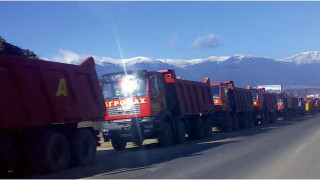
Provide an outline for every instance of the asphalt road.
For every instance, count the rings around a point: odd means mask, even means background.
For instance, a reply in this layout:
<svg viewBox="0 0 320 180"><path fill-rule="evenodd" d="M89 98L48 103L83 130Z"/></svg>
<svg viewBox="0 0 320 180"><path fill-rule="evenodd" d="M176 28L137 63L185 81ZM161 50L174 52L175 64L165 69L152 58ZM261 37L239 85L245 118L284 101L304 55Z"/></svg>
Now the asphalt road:
<svg viewBox="0 0 320 180"><path fill-rule="evenodd" d="M216 179L223 178L260 178L275 179L284 178L288 179L295 178L320 178L320 115L315 116L299 117L289 121L278 120L277 123L265 126L261 126L230 133L215 133L212 137L200 140L191 140L184 144L174 146L167 148L159 148L155 143L146 145L141 148L130 148L123 151L116 151L106 148L100 150L94 164L83 167L74 167L61 172L50 174L33 176L27 175L18 178L70 178L74 179L85 178L97 178L110 179L123 178L127 179L136 178L167 178L171 179L184 178L212 178Z"/></svg>

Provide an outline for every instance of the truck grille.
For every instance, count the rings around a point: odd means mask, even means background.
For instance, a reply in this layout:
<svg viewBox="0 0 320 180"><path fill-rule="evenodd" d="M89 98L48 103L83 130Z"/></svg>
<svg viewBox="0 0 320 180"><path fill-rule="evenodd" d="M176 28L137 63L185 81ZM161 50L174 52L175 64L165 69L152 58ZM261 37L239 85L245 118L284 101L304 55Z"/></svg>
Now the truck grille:
<svg viewBox="0 0 320 180"><path fill-rule="evenodd" d="M109 107L108 110L109 117L119 116L128 115L134 115L139 114L141 113L141 109L140 104L136 104L134 105L129 108L124 108L123 106Z"/></svg>

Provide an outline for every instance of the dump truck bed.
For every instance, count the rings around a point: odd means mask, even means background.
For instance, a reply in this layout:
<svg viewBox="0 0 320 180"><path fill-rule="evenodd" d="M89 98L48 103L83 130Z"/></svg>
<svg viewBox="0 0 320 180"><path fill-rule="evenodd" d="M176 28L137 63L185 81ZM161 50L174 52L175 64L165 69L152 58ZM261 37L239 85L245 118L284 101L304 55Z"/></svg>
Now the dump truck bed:
<svg viewBox="0 0 320 180"><path fill-rule="evenodd" d="M182 115L194 115L202 113L213 113L214 109L213 99L211 91L210 81L211 80L207 79L206 83L180 79L176 77L174 70L159 71L162 73L170 72L164 76L167 84L167 88L170 93L176 96L178 106Z"/></svg>
<svg viewBox="0 0 320 180"><path fill-rule="evenodd" d="M231 89L233 91L234 95L235 102L236 106L236 110L239 112L254 111L254 107L252 102L253 102L251 91L247 89L239 88L235 87Z"/></svg>
<svg viewBox="0 0 320 180"><path fill-rule="evenodd" d="M105 107L104 100L98 79L93 58L88 58L80 65L73 65L41 60L36 60L4 55L0 55L0 80L1 84L0 89L0 128L19 128L32 126L71 123L86 121L100 121L104 120L105 112Z"/></svg>
<svg viewBox="0 0 320 180"><path fill-rule="evenodd" d="M273 111L277 110L278 106L277 103L276 94L272 93L265 92L267 93L265 93L266 109L269 111Z"/></svg>

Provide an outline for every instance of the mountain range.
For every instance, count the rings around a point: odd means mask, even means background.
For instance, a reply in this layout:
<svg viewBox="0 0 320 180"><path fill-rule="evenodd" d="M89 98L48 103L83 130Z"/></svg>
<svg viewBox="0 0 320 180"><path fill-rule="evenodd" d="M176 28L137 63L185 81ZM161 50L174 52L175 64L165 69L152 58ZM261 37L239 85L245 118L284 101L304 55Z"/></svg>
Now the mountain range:
<svg viewBox="0 0 320 180"><path fill-rule="evenodd" d="M119 71L144 69L157 71L167 69L174 69L180 78L185 79L200 81L205 77L209 77L212 82L226 81L233 80L237 87L245 87L249 85L253 86L267 84L281 84L284 89L312 89L313 92L320 88L320 51L305 52L288 58L278 59L274 59L267 57L247 56L243 55L223 56L211 56L206 58L192 59L187 60L181 59L154 59L146 57L137 57L126 59L115 59L107 57L102 57L94 56L98 76L108 73L119 72ZM26 57L33 59L38 59L38 56L28 49L23 49L6 42L0 35L0 54L12 55ZM78 64L83 57L72 52L68 52L69 56L54 58L39 58L42 59L61 62Z"/></svg>
<svg viewBox="0 0 320 180"><path fill-rule="evenodd" d="M212 82L226 81L233 80L238 87L244 87L248 85L257 86L255 85L272 84L279 84L283 85L283 89L312 88L320 88L320 59L320 51L312 51L310 52L306 52L290 57L282 59L274 59L266 57L248 56L243 55L223 56L213 56L202 59L191 59L187 60L179 59L154 59L146 57L136 57L128 59L114 59L106 57L95 57L97 73L100 77L102 74L123 71L125 66L127 71L140 69L155 70L174 69L179 77L183 79L188 79L198 81L202 81L203 78L208 76Z"/></svg>

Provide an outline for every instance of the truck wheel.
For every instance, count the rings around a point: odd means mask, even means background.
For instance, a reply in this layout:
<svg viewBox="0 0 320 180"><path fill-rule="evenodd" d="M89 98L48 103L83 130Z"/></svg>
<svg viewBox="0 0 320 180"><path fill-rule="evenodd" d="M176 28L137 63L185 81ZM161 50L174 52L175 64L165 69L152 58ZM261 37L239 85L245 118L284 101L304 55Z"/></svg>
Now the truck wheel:
<svg viewBox="0 0 320 180"><path fill-rule="evenodd" d="M273 113L273 122L276 123L278 119L278 116L276 111L274 112Z"/></svg>
<svg viewBox="0 0 320 180"><path fill-rule="evenodd" d="M265 125L271 124L270 123L270 117L268 112L263 113L265 114Z"/></svg>
<svg viewBox="0 0 320 180"><path fill-rule="evenodd" d="M143 141L143 140L136 139L132 141L133 144L139 147L142 147Z"/></svg>
<svg viewBox="0 0 320 180"><path fill-rule="evenodd" d="M248 113L249 123L249 128L251 128L255 126L254 118L252 114L253 113Z"/></svg>
<svg viewBox="0 0 320 180"><path fill-rule="evenodd" d="M212 128L211 119L209 117L205 117L207 118L204 118L205 132L204 137L210 137L212 134Z"/></svg>
<svg viewBox="0 0 320 180"><path fill-rule="evenodd" d="M242 117L242 127L243 129L247 129L249 126L249 119L248 114L249 113L245 112Z"/></svg>
<svg viewBox="0 0 320 180"><path fill-rule="evenodd" d="M173 135L171 125L170 126L169 122L165 121L164 120L162 129L160 133L160 137L158 138L159 144L162 147L167 147L171 145L172 145L173 138L172 133Z"/></svg>
<svg viewBox="0 0 320 180"><path fill-rule="evenodd" d="M71 157L72 163L79 165L86 165L93 162L95 158L96 152L96 147L97 145L96 140L94 135L90 130L86 129L78 129L71 141L72 147L72 152Z"/></svg>
<svg viewBox="0 0 320 180"><path fill-rule="evenodd" d="M232 115L229 115L227 119L224 120L222 126L222 130L226 132L231 132L233 128L232 126L233 124Z"/></svg>
<svg viewBox="0 0 320 180"><path fill-rule="evenodd" d="M111 141L112 146L116 151L120 150L124 150L125 149L127 144L126 140L125 140L122 138L112 138Z"/></svg>
<svg viewBox="0 0 320 180"><path fill-rule="evenodd" d="M181 119L178 119L177 122L177 128L176 132L175 141L177 144L181 144L185 142L186 140L185 136L186 132L186 128L184 122L183 123Z"/></svg>
<svg viewBox="0 0 320 180"><path fill-rule="evenodd" d="M284 114L283 117L284 115L283 119L285 120L289 120L289 114L287 110L282 113Z"/></svg>
<svg viewBox="0 0 320 180"><path fill-rule="evenodd" d="M231 130L235 131L239 130L239 126L240 122L239 124L239 119L236 113L233 113L232 116L232 125L233 129Z"/></svg>
<svg viewBox="0 0 320 180"><path fill-rule="evenodd" d="M64 134L63 134L59 132L54 132L50 135L44 141L44 149L42 153L38 156L38 160L37 162L33 162L31 163L35 163L35 167L38 172L54 172L62 170L68 167L70 160L70 146L67 139ZM40 140L39 143L41 143Z"/></svg>
<svg viewBox="0 0 320 180"><path fill-rule="evenodd" d="M198 139L201 139L205 137L205 127L204 120L202 118L198 117L196 117L194 122L193 131L194 137Z"/></svg>
<svg viewBox="0 0 320 180"><path fill-rule="evenodd" d="M143 134L142 136L141 128L138 122L139 121L134 120L132 123L130 128L133 132L133 142L136 146L141 147L143 143L144 139Z"/></svg>
<svg viewBox="0 0 320 180"><path fill-rule="evenodd" d="M266 125L266 118L265 114L263 114L260 119L261 125Z"/></svg>

